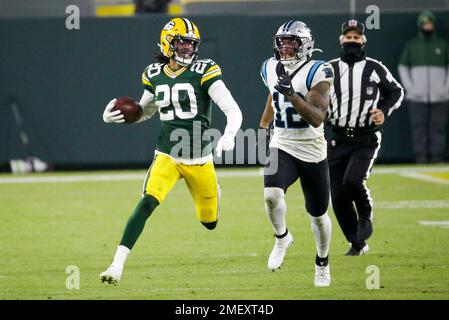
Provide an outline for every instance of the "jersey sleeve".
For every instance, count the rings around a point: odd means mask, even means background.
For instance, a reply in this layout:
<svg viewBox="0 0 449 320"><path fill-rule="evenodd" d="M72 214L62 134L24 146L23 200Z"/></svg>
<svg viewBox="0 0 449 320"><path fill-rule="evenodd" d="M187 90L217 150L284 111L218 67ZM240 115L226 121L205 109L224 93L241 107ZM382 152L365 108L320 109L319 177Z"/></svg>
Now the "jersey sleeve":
<svg viewBox="0 0 449 320"><path fill-rule="evenodd" d="M332 86L334 79L334 71L332 66L330 63L322 62L323 63L317 62L312 68L309 74L307 81L307 85L309 90L317 84L321 82L325 82ZM314 71L313 69L316 65L316 70ZM314 74L310 73L314 72Z"/></svg>
<svg viewBox="0 0 449 320"><path fill-rule="evenodd" d="M262 64L260 72L260 75L266 87L268 87L267 76L267 66L269 59Z"/></svg>
<svg viewBox="0 0 449 320"><path fill-rule="evenodd" d="M220 66L213 61L211 60L201 60L196 63L198 63L198 67L194 67L199 69L200 70L204 70L201 75L201 79L200 82L202 89L206 91L207 92L211 85L218 80L222 79L222 72ZM204 65L200 64L205 64L205 67Z"/></svg>
<svg viewBox="0 0 449 320"><path fill-rule="evenodd" d="M154 86L152 82L150 80L148 74L148 70L150 66L147 66L142 74L141 78L142 84L146 90L147 90L153 94L154 94Z"/></svg>

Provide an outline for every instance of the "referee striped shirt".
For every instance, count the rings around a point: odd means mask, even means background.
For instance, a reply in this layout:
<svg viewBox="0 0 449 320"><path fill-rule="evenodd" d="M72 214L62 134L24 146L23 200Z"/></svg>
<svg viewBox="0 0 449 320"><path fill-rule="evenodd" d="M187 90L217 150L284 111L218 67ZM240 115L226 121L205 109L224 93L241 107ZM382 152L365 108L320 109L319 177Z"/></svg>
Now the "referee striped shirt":
<svg viewBox="0 0 449 320"><path fill-rule="evenodd" d="M396 81L390 72L381 62L371 58L367 57L359 61L352 63L347 63L340 58L329 61L334 70L334 84L331 88L330 92L331 96L331 101L328 113L328 118L332 126L358 128L374 126L372 119L369 112L376 107L384 111L385 117L390 115L393 111L399 107L403 99L404 94L402 86Z"/></svg>

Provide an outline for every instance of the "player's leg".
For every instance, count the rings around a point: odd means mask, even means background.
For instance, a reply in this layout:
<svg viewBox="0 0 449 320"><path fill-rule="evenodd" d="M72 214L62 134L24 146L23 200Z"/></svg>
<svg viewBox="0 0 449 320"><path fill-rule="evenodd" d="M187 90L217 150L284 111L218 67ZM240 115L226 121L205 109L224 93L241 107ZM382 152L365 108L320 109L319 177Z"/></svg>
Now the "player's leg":
<svg viewBox="0 0 449 320"><path fill-rule="evenodd" d="M283 263L287 248L292 244L293 238L286 225L286 210L285 193L289 186L297 180L298 176L294 158L287 153L279 149L271 148L269 159L265 166L264 185L264 189L265 209L267 217L271 224L275 235L275 243L268 260L268 268L273 271L281 267ZM278 168L274 173L270 171L276 166Z"/></svg>
<svg viewBox="0 0 449 320"><path fill-rule="evenodd" d="M100 279L104 282L116 284L120 279L123 271L123 267L127 257L143 230L146 222L156 207L161 203L180 177L180 175L176 168L176 164L170 157L163 155L157 155L147 174L144 184L144 188L143 195L128 220L121 240L111 265L107 270L100 275Z"/></svg>
<svg viewBox="0 0 449 320"><path fill-rule="evenodd" d="M180 170L190 191L195 204L197 219L209 230L215 229L218 222L219 210L219 199L221 191L217 182L216 174L213 162L212 160L202 165L179 165Z"/></svg>
<svg viewBox="0 0 449 320"><path fill-rule="evenodd" d="M358 213L357 238L360 242L366 241L371 235L373 231L372 223L373 215L373 201L370 190L367 185L367 181L381 145L381 132L376 132L376 133L362 138L358 144L358 146L354 151L349 161L348 166L343 181L343 185L348 189L352 196Z"/></svg>
<svg viewBox="0 0 449 320"><path fill-rule="evenodd" d="M303 190L305 201L306 209L309 215L311 222L311 227L316 243L315 274L314 281L315 286L320 287L329 286L331 281L328 255L332 230L332 224L328 213L330 182L329 172L327 159L317 163L309 163L301 161L297 163L299 168L301 185Z"/></svg>
<svg viewBox="0 0 449 320"><path fill-rule="evenodd" d="M144 195L140 200L131 215L126 225L125 230L119 245L117 248L112 264L107 270L100 275L101 282L108 282L116 285L120 279L123 272L123 267L127 257L135 242L143 230L145 222L159 203L155 197Z"/></svg>

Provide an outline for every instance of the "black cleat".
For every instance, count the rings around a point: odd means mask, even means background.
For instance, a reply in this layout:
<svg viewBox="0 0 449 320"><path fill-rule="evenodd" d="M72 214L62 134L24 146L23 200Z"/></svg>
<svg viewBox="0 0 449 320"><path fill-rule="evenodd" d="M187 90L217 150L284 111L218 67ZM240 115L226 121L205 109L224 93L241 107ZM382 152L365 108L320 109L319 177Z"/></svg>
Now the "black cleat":
<svg viewBox="0 0 449 320"><path fill-rule="evenodd" d="M361 249L357 248L356 248L351 245L349 250L348 251L345 255L346 256L360 256L364 254L369 251L369 247L366 243Z"/></svg>
<svg viewBox="0 0 449 320"><path fill-rule="evenodd" d="M359 219L357 227L357 239L362 242L365 241L372 235L373 229L371 220L367 219Z"/></svg>
<svg viewBox="0 0 449 320"><path fill-rule="evenodd" d="M214 221L214 222L207 223L205 222L201 222L208 230L212 230L216 228L218 221Z"/></svg>

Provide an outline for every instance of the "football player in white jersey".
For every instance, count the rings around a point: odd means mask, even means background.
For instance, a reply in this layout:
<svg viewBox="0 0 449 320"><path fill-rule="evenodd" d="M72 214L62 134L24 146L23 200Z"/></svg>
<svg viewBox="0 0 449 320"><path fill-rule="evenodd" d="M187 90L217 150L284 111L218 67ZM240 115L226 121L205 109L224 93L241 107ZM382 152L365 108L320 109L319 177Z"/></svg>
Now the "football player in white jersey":
<svg viewBox="0 0 449 320"><path fill-rule="evenodd" d="M288 21L279 28L274 38L274 56L263 63L261 70L261 76L270 93L260 123L260 128L268 130L273 121L274 133L270 142L270 154L265 168L264 179L264 193L266 213L275 233L275 243L268 260L268 268L274 271L280 268L283 263L287 248L293 243L293 237L286 227L286 205L284 197L287 190L299 177L305 199L305 206L311 220L312 230L316 243L315 273L314 284L318 287L329 286L331 280L328 256L332 225L327 212L329 200L329 174L323 124L329 104L329 89L333 82L333 68L325 62L311 59L312 52L320 49L314 49L314 39L309 28L301 21ZM272 167L278 167L274 172L270 172Z"/></svg>

